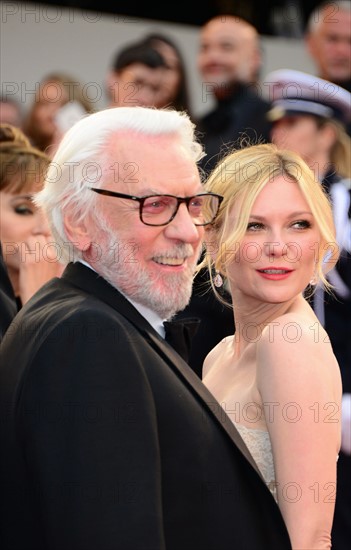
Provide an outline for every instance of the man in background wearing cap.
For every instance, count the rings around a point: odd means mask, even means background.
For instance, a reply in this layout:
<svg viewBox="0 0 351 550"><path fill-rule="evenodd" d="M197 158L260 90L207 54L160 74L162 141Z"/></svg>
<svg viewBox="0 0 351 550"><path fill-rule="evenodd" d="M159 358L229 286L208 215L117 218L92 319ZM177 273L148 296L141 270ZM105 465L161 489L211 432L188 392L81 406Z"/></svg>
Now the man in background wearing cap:
<svg viewBox="0 0 351 550"><path fill-rule="evenodd" d="M310 302L317 316L329 335L333 349L340 366L343 384L343 406L342 443L338 463L338 480L336 504L332 536L334 550L344 550L350 539L351 489L350 485L351 457L350 428L351 364L351 210L351 140L344 129L351 119L351 94L346 90L332 83L309 74L291 70L279 70L267 75L266 80L271 92L272 106L269 116L273 124L272 141L282 148L292 149L301 155L311 167L329 194L332 201L338 243L341 249L341 256L336 266L327 276L333 287L333 294L326 294L318 285Z"/></svg>
<svg viewBox="0 0 351 550"><path fill-rule="evenodd" d="M307 49L315 64L318 75L322 78L337 84L351 92L351 0L338 0L334 1L328 0L318 5L312 12L308 20L305 37ZM351 123L347 123L347 131L351 136Z"/></svg>

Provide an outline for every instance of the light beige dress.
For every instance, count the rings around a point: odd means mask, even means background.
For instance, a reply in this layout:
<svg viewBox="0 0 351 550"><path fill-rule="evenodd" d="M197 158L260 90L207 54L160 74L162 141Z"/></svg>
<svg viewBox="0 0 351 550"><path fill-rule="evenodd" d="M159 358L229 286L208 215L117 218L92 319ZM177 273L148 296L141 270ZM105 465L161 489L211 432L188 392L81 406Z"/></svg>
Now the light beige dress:
<svg viewBox="0 0 351 550"><path fill-rule="evenodd" d="M249 428L241 424L234 423L257 465L268 487L277 502L277 486L275 478L275 474L272 450L269 434L267 431L259 429Z"/></svg>

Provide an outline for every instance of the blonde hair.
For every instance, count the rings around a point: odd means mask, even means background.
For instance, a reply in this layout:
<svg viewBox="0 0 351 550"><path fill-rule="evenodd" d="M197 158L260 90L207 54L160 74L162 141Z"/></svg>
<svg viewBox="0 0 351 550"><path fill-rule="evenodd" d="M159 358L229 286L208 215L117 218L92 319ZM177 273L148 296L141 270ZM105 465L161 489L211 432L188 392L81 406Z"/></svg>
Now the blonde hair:
<svg viewBox="0 0 351 550"><path fill-rule="evenodd" d="M341 124L334 120L328 120L326 123L334 128L336 136L335 142L331 149L330 156L331 163L335 169L337 174L344 178L351 178L351 138L346 132L344 128Z"/></svg>
<svg viewBox="0 0 351 550"><path fill-rule="evenodd" d="M50 162L49 157L38 149L32 146L29 140L21 130L17 127L5 123L0 125L0 191L12 193L33 192L38 191L43 185L46 172Z"/></svg>
<svg viewBox="0 0 351 550"><path fill-rule="evenodd" d="M335 230L331 205L327 195L309 167L295 152L280 150L273 144L258 144L234 151L226 156L215 168L205 184L206 191L221 194L224 198L214 224L208 234L214 234L216 258L208 244L204 260L198 265L198 271L206 265L209 269L212 283L212 270L214 268L225 276L227 267L233 261L233 257L246 232L250 214L255 201L261 191L269 181L279 176L284 176L289 180L297 183L305 198L315 219L321 237L318 249L318 256L316 264L316 278L323 283L326 288L332 287L325 277L325 272L331 269L335 264L338 258L338 248L335 238ZM241 205L240 215L234 222L230 215L232 208L239 200ZM331 251L331 255L326 263L326 257Z"/></svg>

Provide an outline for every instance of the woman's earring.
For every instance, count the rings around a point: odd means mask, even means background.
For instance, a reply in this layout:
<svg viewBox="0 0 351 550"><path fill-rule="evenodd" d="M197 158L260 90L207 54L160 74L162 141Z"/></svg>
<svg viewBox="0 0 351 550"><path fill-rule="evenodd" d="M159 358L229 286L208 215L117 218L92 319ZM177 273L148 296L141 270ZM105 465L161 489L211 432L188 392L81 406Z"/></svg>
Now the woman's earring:
<svg viewBox="0 0 351 550"><path fill-rule="evenodd" d="M314 274L309 283L312 286L316 286L317 284L317 279L315 275Z"/></svg>
<svg viewBox="0 0 351 550"><path fill-rule="evenodd" d="M218 288L222 287L223 285L223 280L218 270L216 270L216 274L214 278L214 285Z"/></svg>

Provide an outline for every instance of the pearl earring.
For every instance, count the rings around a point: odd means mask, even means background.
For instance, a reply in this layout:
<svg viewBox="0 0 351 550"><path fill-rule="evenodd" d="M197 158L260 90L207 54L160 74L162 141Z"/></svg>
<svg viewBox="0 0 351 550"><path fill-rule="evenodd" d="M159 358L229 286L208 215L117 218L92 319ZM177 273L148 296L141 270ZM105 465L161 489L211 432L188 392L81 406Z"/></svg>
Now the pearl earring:
<svg viewBox="0 0 351 550"><path fill-rule="evenodd" d="M218 288L222 287L223 285L223 280L218 270L216 270L216 274L214 278L214 285Z"/></svg>

